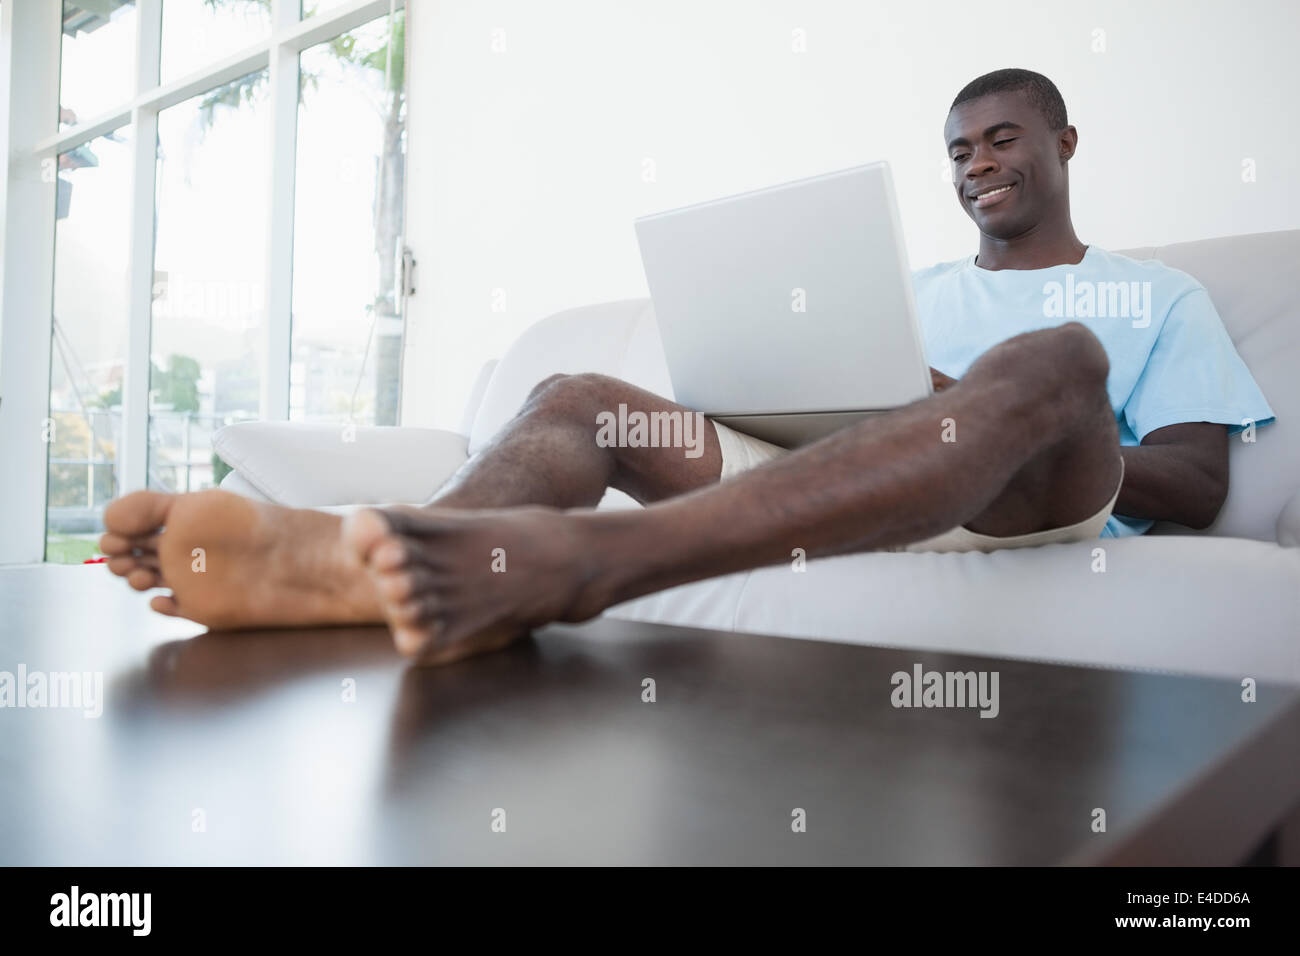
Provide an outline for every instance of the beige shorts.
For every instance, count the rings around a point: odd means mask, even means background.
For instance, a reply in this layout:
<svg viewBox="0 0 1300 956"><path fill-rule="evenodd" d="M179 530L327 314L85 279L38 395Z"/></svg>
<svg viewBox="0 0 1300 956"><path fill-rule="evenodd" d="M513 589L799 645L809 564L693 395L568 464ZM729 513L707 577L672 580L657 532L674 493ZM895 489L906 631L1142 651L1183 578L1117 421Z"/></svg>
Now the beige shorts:
<svg viewBox="0 0 1300 956"><path fill-rule="evenodd" d="M878 550L896 552L949 552L990 551L1003 549L1033 547L1052 543L1085 541L1098 539L1111 514L1123 482L1123 462L1122 458L1120 483L1108 502L1092 516L1074 524L1032 533L1012 536L994 536L978 533L959 526L925 540ZM725 481L766 462L788 454L788 450L714 422L721 448L722 460L720 480Z"/></svg>

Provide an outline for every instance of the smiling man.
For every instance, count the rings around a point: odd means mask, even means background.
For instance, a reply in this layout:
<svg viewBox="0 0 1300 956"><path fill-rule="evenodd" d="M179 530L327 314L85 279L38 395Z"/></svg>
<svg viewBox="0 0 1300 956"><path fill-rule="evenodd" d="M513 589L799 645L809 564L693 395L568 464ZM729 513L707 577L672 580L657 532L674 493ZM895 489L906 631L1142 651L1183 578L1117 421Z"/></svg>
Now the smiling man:
<svg viewBox="0 0 1300 956"><path fill-rule="evenodd" d="M1204 288L1184 273L1083 245L1071 225L1068 168L1079 140L1059 93L1047 78L1025 70L1001 70L974 80L957 95L944 125L957 199L979 229L978 254L916 273L916 297L937 393L790 452L713 422L695 458L662 447L622 447L597 440L602 417L622 407L650 416L692 415L689 410L621 381L597 375L554 376L538 384L517 416L424 508L366 509L348 518L251 502L217 490L177 496L138 491L109 505L102 545L111 569L136 588L169 587L151 606L219 628L387 621L402 653L439 664L505 645L530 628L555 620L584 621L614 603L685 582L789 560L795 548L810 556L870 550L987 551L1140 533L1161 518L1201 529L1214 520L1229 487L1227 439L1247 421L1266 426L1274 415L1236 352ZM609 486L623 490L646 507L616 512L592 510ZM204 574L191 571L194 548L205 549ZM960 428L959 442L941 439L949 420Z"/></svg>
<svg viewBox="0 0 1300 956"><path fill-rule="evenodd" d="M943 129L959 201L981 232L976 256L917 272L915 280L928 357L947 374L959 378L981 353L1008 337L1075 317L1100 338L1111 362L1107 390L1116 415L1125 466L1124 484L1104 535L1120 536L1144 532L1158 519L1204 529L1214 520L1228 492L1227 436L1241 431L1244 419L1261 426L1273 421L1273 414L1236 351L1205 289L1192 277L1154 261L1135 261L1080 242L1071 223L1068 169L1079 140L1057 88L1046 76L1015 68L980 76L958 93Z"/></svg>

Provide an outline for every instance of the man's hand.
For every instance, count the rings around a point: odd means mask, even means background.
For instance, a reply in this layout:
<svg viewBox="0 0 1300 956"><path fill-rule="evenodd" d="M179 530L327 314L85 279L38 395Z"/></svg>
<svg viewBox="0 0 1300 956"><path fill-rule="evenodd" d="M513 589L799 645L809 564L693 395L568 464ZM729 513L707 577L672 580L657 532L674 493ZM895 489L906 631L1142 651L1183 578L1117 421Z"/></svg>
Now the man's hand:
<svg viewBox="0 0 1300 956"><path fill-rule="evenodd" d="M931 367L930 369L933 391L937 393L956 383L957 380Z"/></svg>

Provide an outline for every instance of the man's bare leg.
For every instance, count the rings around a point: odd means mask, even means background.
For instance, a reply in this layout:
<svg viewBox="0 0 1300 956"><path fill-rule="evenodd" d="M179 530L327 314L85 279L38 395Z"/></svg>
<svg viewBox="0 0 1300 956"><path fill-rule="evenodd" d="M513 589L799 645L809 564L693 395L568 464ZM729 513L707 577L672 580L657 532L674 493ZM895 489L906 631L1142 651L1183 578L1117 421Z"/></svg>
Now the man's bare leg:
<svg viewBox="0 0 1300 956"><path fill-rule="evenodd" d="M353 551L341 544L339 516L260 503L216 490L183 495L139 491L112 502L105 511L106 532L99 543L111 570L138 591L167 586L174 593L153 598L150 605L160 613L183 616L215 628L226 628L381 622L385 618L372 581ZM665 456L658 448L600 448L594 441L597 413L624 404L634 410L692 415L690 411L626 383L599 375L554 376L537 386L516 418L439 494L438 507L477 508L528 504L573 507L597 503L607 484L647 503L717 482L721 459L716 432L705 422L700 457L687 458L680 448Z"/></svg>
<svg viewBox="0 0 1300 956"><path fill-rule="evenodd" d="M433 504L443 508L478 509L541 504L559 508L595 507L608 487L618 489L644 504L672 497L718 482L721 466L721 452L715 428L700 415L700 456L687 457L683 448L601 447L596 444L597 416L603 412L616 413L620 405L645 414L663 413L679 416L696 416L691 410L625 382L597 374L555 375L534 386L523 408L510 423L441 490Z"/></svg>
<svg viewBox="0 0 1300 956"><path fill-rule="evenodd" d="M435 659L446 660L497 644L517 632L517 624L592 613L611 601L676 583L784 558L789 549L770 541L793 536L811 553L822 553L815 522L797 520L798 535L773 525L764 549L712 558L718 547L731 549L737 528L770 521L772 513L792 516L828 509L832 523L868 517L844 508L844 494L871 497L881 473L905 475L939 466L959 494L920 491L897 502L906 511L931 508L933 519L907 531L883 521L873 534L841 548L867 547L923 537L958 523L948 515L970 513L974 486L956 477L969 477L974 459L1004 463L985 483L1000 489L965 525L990 534L1009 534L1067 523L1090 512L1068 513L1081 499L1070 488L1092 493L1100 473L1119 468L1113 421L1108 409L1088 431L1053 427L1029 442L1015 417L1003 421L1002 443L979 438L979 413L965 413L995 396L999 408L1039 407L1039 420L1058 403L1050 394L1071 380L1057 365L1077 363L1080 348L1105 356L1087 331L1076 325L1072 334L1035 333L991 351L980 363L1000 370L967 382L955 402L944 392L924 414L914 411L925 403L879 418L773 464L779 480L733 483L718 497L655 515L652 526L636 527L637 515L586 516L596 521L554 523L558 513L536 508L457 524L457 533L466 543L480 530L489 538L520 537L529 525L545 524L548 537L524 565L534 569L554 559L556 594L582 590L582 601L541 602L530 608L517 601L495 624L469 629L469 615L459 615L459 630L479 634L481 641L452 641ZM434 602L436 560L405 554L397 564L384 566L378 545L391 526L373 511L357 522L347 548L339 546L339 518L312 511L295 511L212 491L176 496L141 491L112 503L105 516L108 532L100 543L112 570L138 589L168 585L174 595L153 599L155 609L220 628L389 621L398 631L400 648L409 653L425 650L435 613L441 625L455 615L445 595ZM678 449L602 449L619 460L604 466L605 479L645 502L708 486L716 480L720 459L713 430L705 429L706 449L701 459L686 459ZM480 484L490 475L537 473L536 460L520 460L521 444L501 440L475 460L495 471L469 469L439 503L456 508L532 499L557 505L589 502L601 484L581 485L582 469L569 472L578 482L575 500L551 471L546 483ZM890 435L919 419L928 434L937 413L962 412L960 440L938 461L898 459L907 443ZM594 434L593 405L611 404L587 375L547 386L567 401L549 403L544 411L526 407L512 429L527 434L521 422L532 418L537 429L554 430L556 410L577 394L586 396L562 425L578 420ZM618 569L635 580L616 582L608 567L589 581L582 571L613 537L625 541L629 531L639 553ZM389 520L404 522L399 547L435 544L432 525L411 525L412 512L403 510ZM512 543L516 571L529 552L527 540ZM568 464L580 460L571 442L555 444ZM428 512L442 526L455 514L441 507ZM1025 369L1048 358L1045 374L1026 377ZM660 573L636 560L647 555L666 568ZM1107 478L1101 501L1112 491L1117 475ZM398 604L416 619L403 626ZM371 575L362 574L362 554L368 556ZM1019 446L1005 449L1005 439L1018 435ZM387 581L382 601L374 580ZM715 522L695 520L714 510ZM1006 389L990 388L1002 375ZM1008 392L1037 397L1012 400ZM880 426L898 416L892 431ZM793 484L786 470L797 466ZM575 537L584 545L573 555ZM456 632L440 626L443 637Z"/></svg>
<svg viewBox="0 0 1300 956"><path fill-rule="evenodd" d="M436 660L456 652L458 643L486 634L492 647L527 629L555 620L584 620L617 602L682 583L787 560L795 547L817 556L887 547L928 538L961 524L988 535L1015 535L1075 523L1095 513L1116 489L1121 467L1115 422L1105 389L1109 361L1095 336L1079 323L1018 336L986 352L959 383L923 401L860 423L722 485L703 485L691 492L632 512L563 511L536 507L465 513L453 508L369 510L352 517L345 538L371 570L400 650ZM949 419L956 427L956 442L940 440Z"/></svg>

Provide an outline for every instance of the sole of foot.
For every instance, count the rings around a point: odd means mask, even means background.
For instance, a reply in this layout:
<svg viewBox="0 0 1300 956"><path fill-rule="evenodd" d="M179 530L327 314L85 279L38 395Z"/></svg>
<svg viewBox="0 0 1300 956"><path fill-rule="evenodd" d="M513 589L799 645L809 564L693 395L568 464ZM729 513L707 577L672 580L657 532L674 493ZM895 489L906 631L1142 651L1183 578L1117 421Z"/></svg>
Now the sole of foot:
<svg viewBox="0 0 1300 956"><path fill-rule="evenodd" d="M378 610L363 571L339 542L340 518L320 512L287 508L256 502L218 489L179 495L140 490L112 502L104 512L106 532L100 543L110 569L138 590L159 587L171 588L171 595L154 597L150 605L160 613L184 617L217 630L366 623L378 623Z"/></svg>

